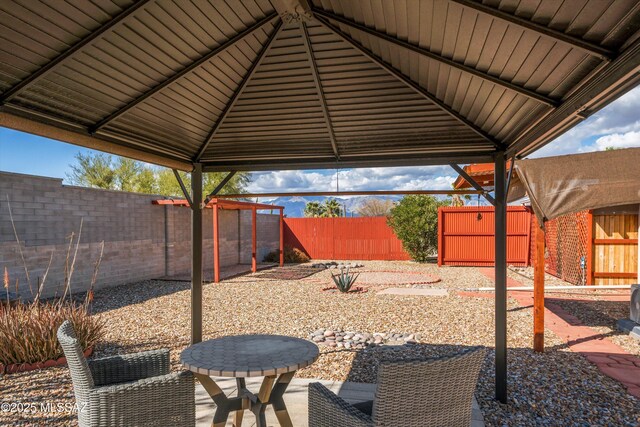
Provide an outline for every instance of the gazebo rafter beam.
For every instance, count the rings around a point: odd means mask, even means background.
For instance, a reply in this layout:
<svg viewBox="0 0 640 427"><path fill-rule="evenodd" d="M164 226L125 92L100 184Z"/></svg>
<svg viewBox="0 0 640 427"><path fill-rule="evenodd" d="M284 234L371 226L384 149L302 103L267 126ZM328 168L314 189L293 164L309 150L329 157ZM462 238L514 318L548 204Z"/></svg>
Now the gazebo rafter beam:
<svg viewBox="0 0 640 427"><path fill-rule="evenodd" d="M330 138L332 148L337 161L340 159L339 152L332 124L330 117L326 100L314 56L307 28L305 22L302 20L299 24L306 50L313 76L316 89L321 105L325 121Z"/></svg>
<svg viewBox="0 0 640 427"><path fill-rule="evenodd" d="M615 58L616 52L599 45L548 27L518 16L473 0L448 0L474 10L475 10L493 17L521 27L557 41L582 51L605 61L610 61Z"/></svg>
<svg viewBox="0 0 640 427"><path fill-rule="evenodd" d="M313 8L312 12L315 16L319 16L336 21L348 27L362 32L400 47L407 49L420 55L477 77L486 81L522 95L546 105L554 108L560 103L553 99L526 88L491 75L475 68L433 52L417 45L390 35L382 31L377 30L361 24L353 20L337 14L328 12L317 8Z"/></svg>
<svg viewBox="0 0 640 427"><path fill-rule="evenodd" d="M139 0L122 11L112 19L108 21L52 60L30 75L13 86L0 95L0 106L13 98L19 95L22 91L26 90L55 69L98 39L114 29L128 17L146 4L153 0Z"/></svg>
<svg viewBox="0 0 640 427"><path fill-rule="evenodd" d="M452 163L449 165L457 172L473 187L478 191L482 191L482 195L491 205L495 206L495 199L491 196L488 193L482 186L461 167L458 164Z"/></svg>
<svg viewBox="0 0 640 427"><path fill-rule="evenodd" d="M387 63L378 57L348 35L321 16L315 15L315 19L331 31L366 57L384 69L401 82L434 104L449 115L463 124L471 130L494 145L494 147L503 150L506 148L505 144L497 140L479 127L440 100L421 86Z"/></svg>
<svg viewBox="0 0 640 427"><path fill-rule="evenodd" d="M211 193L207 195L204 202L205 206L214 198L235 175L237 171L230 171L224 178L214 189Z"/></svg>
<svg viewBox="0 0 640 427"><path fill-rule="evenodd" d="M101 120L97 123L89 128L89 132L93 134L114 120L120 117L128 111L188 74L210 61L243 39L272 21L278 16L274 13L262 19L226 41L209 52L158 84Z"/></svg>
<svg viewBox="0 0 640 427"><path fill-rule="evenodd" d="M193 202L192 201L191 196L184 183L181 176L180 175L178 170L174 169L172 169L172 170L177 181L189 205L189 206L193 206Z"/></svg>
<svg viewBox="0 0 640 427"><path fill-rule="evenodd" d="M251 65L245 76L227 104L220 116L210 131L196 155L194 159L195 162L199 162L211 142L224 122L230 111L244 91L248 83L251 79L262 62L282 28L282 21L279 20L270 36L259 53L256 59Z"/></svg>

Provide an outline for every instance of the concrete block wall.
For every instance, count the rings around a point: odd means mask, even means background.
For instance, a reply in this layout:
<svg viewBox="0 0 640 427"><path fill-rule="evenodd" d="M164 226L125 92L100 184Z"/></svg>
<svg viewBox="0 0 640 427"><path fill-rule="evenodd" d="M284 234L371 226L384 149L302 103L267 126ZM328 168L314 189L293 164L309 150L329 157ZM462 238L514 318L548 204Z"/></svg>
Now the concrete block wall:
<svg viewBox="0 0 640 427"><path fill-rule="evenodd" d="M43 297L49 297L62 292L65 275L65 263L69 249L69 238L74 232L74 243L70 253L72 258L75 251L78 234L80 238L71 286L73 292L84 292L90 284L103 240L104 250L96 281L96 288L111 286L189 272L191 263L191 215L190 208L158 205L150 203L161 196L121 192L62 185L61 179L0 172L0 274L8 267L12 293L17 279L19 296L29 298L30 292L9 214L7 197L10 203L16 229L21 242L20 246L30 274L31 287L34 292L50 261L51 265L43 292ZM251 245L251 211L220 210L221 266L250 263ZM278 249L279 230L278 215L259 215L258 216L259 261L269 250ZM213 267L212 210L207 208L204 212L204 264L206 270Z"/></svg>

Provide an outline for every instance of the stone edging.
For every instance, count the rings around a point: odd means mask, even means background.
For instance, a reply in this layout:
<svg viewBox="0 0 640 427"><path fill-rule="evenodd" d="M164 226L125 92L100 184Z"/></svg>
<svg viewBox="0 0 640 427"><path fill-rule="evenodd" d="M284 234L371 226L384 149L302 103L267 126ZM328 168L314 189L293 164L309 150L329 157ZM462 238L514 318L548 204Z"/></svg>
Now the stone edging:
<svg viewBox="0 0 640 427"><path fill-rule="evenodd" d="M0 374L10 374L30 371L42 369L57 366L62 366L67 364L66 358L64 356L57 359L48 360L44 362L28 363L12 364L6 365L0 364ZM85 357L89 357L93 352L93 347L89 347L83 353Z"/></svg>

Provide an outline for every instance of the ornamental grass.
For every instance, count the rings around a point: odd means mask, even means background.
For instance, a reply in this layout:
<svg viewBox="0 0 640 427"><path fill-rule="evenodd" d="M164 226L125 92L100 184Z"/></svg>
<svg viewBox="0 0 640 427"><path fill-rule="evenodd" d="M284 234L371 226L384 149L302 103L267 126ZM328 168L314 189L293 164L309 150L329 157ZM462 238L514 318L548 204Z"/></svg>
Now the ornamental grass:
<svg viewBox="0 0 640 427"><path fill-rule="evenodd" d="M63 356L63 352L57 339L57 329L66 320L70 320L83 349L91 348L104 336L103 323L96 317L89 313L88 304L71 301L57 301L34 302L28 303L18 302L0 305L0 364L5 365L43 362L57 359Z"/></svg>
<svg viewBox="0 0 640 427"><path fill-rule="evenodd" d="M17 246L30 296L27 300L20 297L18 280L15 281L15 292L13 296L10 288L13 283L5 266L3 275L4 295L0 294L0 365L39 363L57 359L63 356L63 351L57 339L57 330L65 320L71 321L77 337L83 349L91 348L104 337L103 322L91 314L94 290L100 264L105 249L102 241L100 254L94 265L93 276L83 300L71 296L71 281L79 251L83 221L81 220L78 233L72 232L69 237L69 244L64 265L64 291L62 295L46 300L41 299L53 258L53 251L46 269L34 292L27 262L22 249L23 242L20 241L12 215L11 206L7 197L10 218Z"/></svg>

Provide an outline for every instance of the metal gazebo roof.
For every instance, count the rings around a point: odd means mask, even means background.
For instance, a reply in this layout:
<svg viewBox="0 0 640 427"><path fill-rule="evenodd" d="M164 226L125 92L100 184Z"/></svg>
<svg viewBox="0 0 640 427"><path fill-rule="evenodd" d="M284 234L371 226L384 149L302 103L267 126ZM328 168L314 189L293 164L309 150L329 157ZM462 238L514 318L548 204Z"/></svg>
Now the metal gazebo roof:
<svg viewBox="0 0 640 427"><path fill-rule="evenodd" d="M191 340L198 343L203 336L202 243L202 171L229 171L444 164L471 163L494 162L495 177L506 177L506 157L526 156L638 84L640 77L640 2L633 0L312 0L17 0L0 2L0 126L6 127L191 172L192 243ZM495 354L496 398L507 403L506 182L496 178L493 198L486 196L495 207Z"/></svg>
<svg viewBox="0 0 640 427"><path fill-rule="evenodd" d="M488 162L496 151L506 151L508 156L529 154L635 85L640 78L639 3L631 0L534 1L498 0L426 0L422 1L272 0L179 1L157 0L72 0L64 2L9 1L0 3L0 125L185 170L197 161L207 171Z"/></svg>

